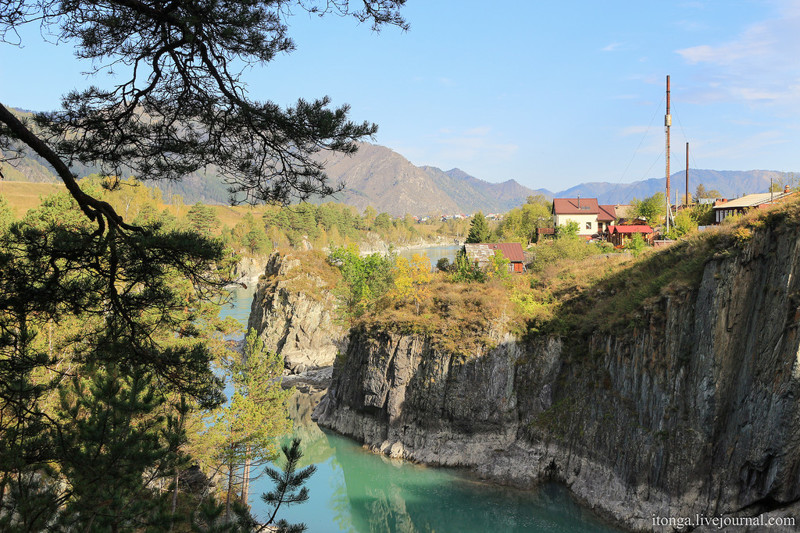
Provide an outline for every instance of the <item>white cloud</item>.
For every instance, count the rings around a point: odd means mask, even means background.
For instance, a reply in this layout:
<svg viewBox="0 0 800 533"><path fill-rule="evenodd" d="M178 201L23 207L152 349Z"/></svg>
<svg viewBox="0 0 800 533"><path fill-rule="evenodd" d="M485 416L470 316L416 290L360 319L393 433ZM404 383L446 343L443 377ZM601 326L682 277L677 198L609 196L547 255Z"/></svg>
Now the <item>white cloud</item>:
<svg viewBox="0 0 800 533"><path fill-rule="evenodd" d="M800 101L800 64L796 59L800 54L800 6L797 2L781 2L779 6L779 17L752 24L728 42L703 44L675 51L688 63L698 68L696 75L701 86L687 95L687 99L695 103L706 103L720 101L735 101L753 105L774 104L793 107L789 112L796 113L797 105Z"/></svg>
<svg viewBox="0 0 800 533"><path fill-rule="evenodd" d="M786 96L786 93L782 93L775 91L770 91L756 88L740 87L735 87L731 89L731 93L744 100L751 101L770 101L782 99Z"/></svg>
<svg viewBox="0 0 800 533"><path fill-rule="evenodd" d="M601 49L601 51L606 52L610 52L614 51L619 50L623 43L615 42L609 44Z"/></svg>
<svg viewBox="0 0 800 533"><path fill-rule="evenodd" d="M709 159L735 160L749 157L752 153L761 151L773 146L786 144L788 142L783 131L775 130L767 130L755 134L742 139L733 140L727 139L722 140L716 144L716 149L711 142L703 149L703 159Z"/></svg>
<svg viewBox="0 0 800 533"><path fill-rule="evenodd" d="M675 23L675 26L684 31L691 32L700 32L705 31L709 28L707 24L692 20L680 20Z"/></svg>

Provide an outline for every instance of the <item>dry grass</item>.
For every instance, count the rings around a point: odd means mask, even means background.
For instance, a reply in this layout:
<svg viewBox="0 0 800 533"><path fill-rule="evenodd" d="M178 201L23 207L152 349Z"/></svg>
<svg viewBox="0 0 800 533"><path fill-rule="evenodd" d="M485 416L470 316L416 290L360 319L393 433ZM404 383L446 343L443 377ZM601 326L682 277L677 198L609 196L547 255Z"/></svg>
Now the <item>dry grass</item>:
<svg viewBox="0 0 800 533"><path fill-rule="evenodd" d="M279 253L287 260L299 260L299 265L291 268L285 276L277 276L267 282L275 285L279 282L284 282L286 288L292 291L305 294L307 297L317 301L321 301L342 282L342 276L339 270L327 262L327 256L323 252L315 250L308 251L280 250Z"/></svg>
<svg viewBox="0 0 800 533"><path fill-rule="evenodd" d="M214 210L220 222L221 227L233 228L237 223L241 221L248 212L257 220L260 220L264 213L271 208L263 205L252 206L248 205L229 206L221 205L211 205L210 207Z"/></svg>
<svg viewBox="0 0 800 533"><path fill-rule="evenodd" d="M414 303L390 294L381 299L375 309L359 318L354 325L371 329L375 328L402 333L415 333L427 335L437 349L466 357L492 347L495 341L491 337L493 326L508 320L512 311L507 286L499 281L484 283L450 283L442 274L437 274L427 288L428 295L423 301L418 314Z"/></svg>
<svg viewBox="0 0 800 533"><path fill-rule="evenodd" d="M0 194L6 198L14 210L14 214L16 218L21 218L31 209L38 207L41 203L43 198L49 195L66 190L64 186L60 184L44 183L36 183L16 181L10 181L0 180Z"/></svg>
<svg viewBox="0 0 800 533"><path fill-rule="evenodd" d="M55 183L40 183L0 180L0 194L6 198L14 210L15 217L20 218L28 211L41 205L42 199L49 195L64 191L65 187L61 184ZM263 206L236 206L210 205L220 221L220 226L216 233L220 234L224 227L232 228L244 218L245 214L249 212L258 220L269 207ZM164 203L159 203L156 208L160 211L166 209L175 216L185 217L192 205L176 206Z"/></svg>
<svg viewBox="0 0 800 533"><path fill-rule="evenodd" d="M530 278L530 289L525 288L518 283L512 296L518 315L523 316L528 334L547 333L583 337L595 331L610 331L623 327L643 325L644 311L665 296L679 297L694 291L699 287L706 264L711 260L738 254L751 239L758 238L760 227L800 226L800 200L749 213L727 221L719 226L685 236L672 246L662 249L650 249L637 257L608 255L592 257L581 261L563 261L549 266L539 275Z"/></svg>
<svg viewBox="0 0 800 533"><path fill-rule="evenodd" d="M763 229L800 226L800 201L753 212L703 232L690 234L668 248L647 250L636 258L626 254L607 254L554 262L538 272L514 276L503 282L495 280L486 284L452 284L439 277L430 286L430 294L417 315L411 303L386 298L377 309L362 318L361 325L403 332L416 332L428 334L437 346L455 353L474 355L476 347L492 345L489 333L493 324L502 319L520 336L559 335L581 342L595 331L617 331L621 328L643 326L645 318L659 312L656 304L664 297L687 297L699 287L706 264L710 261L736 255L753 239L765 237Z"/></svg>

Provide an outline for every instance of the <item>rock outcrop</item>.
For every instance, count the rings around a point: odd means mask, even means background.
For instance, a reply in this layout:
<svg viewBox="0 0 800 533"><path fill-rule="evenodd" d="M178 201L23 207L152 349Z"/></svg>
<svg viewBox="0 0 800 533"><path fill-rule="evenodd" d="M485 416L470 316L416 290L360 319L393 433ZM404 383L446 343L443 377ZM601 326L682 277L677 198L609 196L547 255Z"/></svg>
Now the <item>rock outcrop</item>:
<svg viewBox="0 0 800 533"><path fill-rule="evenodd" d="M760 229L739 253L721 254L707 263L699 287L663 296L648 304L637 324L580 338L537 337L523 342L497 330L492 345L468 358L438 350L428 336L361 329L351 332L349 348L337 359L331 387L314 414L320 424L364 442L378 452L432 464L470 467L490 479L527 488L545 480L559 480L588 505L634 530L673 531L659 519L685 517L793 516L800 523L800 232L795 226ZM795 526L769 528L769 531L796 531ZM730 531L761 531L759 526Z"/></svg>
<svg viewBox="0 0 800 533"><path fill-rule="evenodd" d="M234 266L233 279L238 283L242 283L249 286L252 283L256 283L264 271L264 263L268 260L266 255L262 256L254 256L244 257Z"/></svg>
<svg viewBox="0 0 800 533"><path fill-rule="evenodd" d="M333 280L338 273L333 267L329 267L316 251L303 252L276 252L270 255L263 276L259 279L252 306L248 326L255 329L264 342L267 349L283 355L286 367L294 374L308 370L332 365L338 351L346 347L347 331L335 321L336 299L331 292L333 288Z"/></svg>

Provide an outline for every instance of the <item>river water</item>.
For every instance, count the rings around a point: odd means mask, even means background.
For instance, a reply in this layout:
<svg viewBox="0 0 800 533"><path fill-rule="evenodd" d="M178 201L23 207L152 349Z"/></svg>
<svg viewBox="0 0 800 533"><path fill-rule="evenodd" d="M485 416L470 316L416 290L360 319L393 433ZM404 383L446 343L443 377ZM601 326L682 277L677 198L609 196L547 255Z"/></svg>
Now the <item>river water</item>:
<svg viewBox="0 0 800 533"><path fill-rule="evenodd" d="M622 531L608 525L574 502L564 488L549 484L533 491L522 491L484 483L464 471L422 466L369 453L354 441L320 428L310 418L311 409L320 398L298 393L292 400L290 411L295 423L295 433L302 439L304 455L303 466L315 463L317 470L307 483L310 498L307 502L281 510L278 515L292 523L305 522L309 533L439 533L530 532L563 533L618 533ZM237 319L246 327L254 288L235 290L233 305L222 313ZM270 510L260 499L260 494L272 488L270 480L265 476L251 483L251 506L256 517L265 520Z"/></svg>

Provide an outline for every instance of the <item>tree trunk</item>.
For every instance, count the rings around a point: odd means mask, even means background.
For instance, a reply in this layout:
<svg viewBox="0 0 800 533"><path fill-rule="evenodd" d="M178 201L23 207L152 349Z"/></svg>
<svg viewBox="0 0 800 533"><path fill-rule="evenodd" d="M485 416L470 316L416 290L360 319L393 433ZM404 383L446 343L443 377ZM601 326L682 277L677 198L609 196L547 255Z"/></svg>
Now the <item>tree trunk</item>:
<svg viewBox="0 0 800 533"><path fill-rule="evenodd" d="M174 478L174 487L172 499L171 510L171 514L174 518L177 506L178 495L179 475L179 470L180 469L176 468ZM172 523L171 521L170 532L172 529Z"/></svg>
<svg viewBox="0 0 800 533"><path fill-rule="evenodd" d="M231 514L231 502L233 491L233 480L234 466L232 460L229 464L228 486L226 500L226 520L230 522Z"/></svg>
<svg viewBox="0 0 800 533"><path fill-rule="evenodd" d="M3 501L4 501L6 486L8 480L9 474L5 471L2 476L2 480L0 480L0 508L2 508Z"/></svg>
<svg viewBox="0 0 800 533"><path fill-rule="evenodd" d="M249 444L246 450L245 461L243 471L243 481L241 495L241 500L244 505L249 508L248 502L249 500L249 492L250 470L250 465L251 461L249 456L251 449Z"/></svg>

